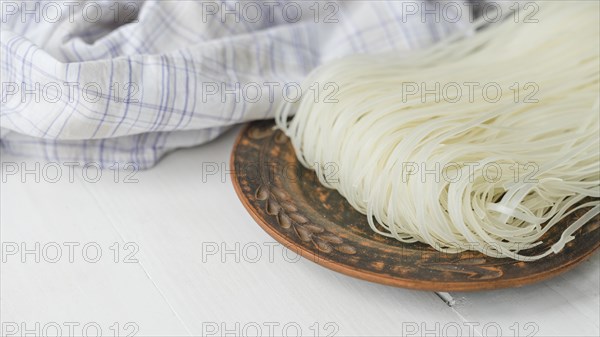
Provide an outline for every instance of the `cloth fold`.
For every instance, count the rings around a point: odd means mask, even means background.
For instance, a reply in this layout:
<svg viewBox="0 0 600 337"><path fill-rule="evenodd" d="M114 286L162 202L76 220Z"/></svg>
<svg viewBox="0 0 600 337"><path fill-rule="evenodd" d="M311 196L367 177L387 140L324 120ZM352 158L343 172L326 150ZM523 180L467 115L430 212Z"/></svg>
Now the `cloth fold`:
<svg viewBox="0 0 600 337"><path fill-rule="evenodd" d="M455 32L467 29L473 19L465 2L439 3L423 1L133 1L124 1L2 1L2 10L0 66L2 82L0 125L0 143L3 151L63 162L95 163L103 167L119 164L133 164L141 169L152 167L166 153L177 148L194 146L212 140L233 125L253 120L272 118L281 99L296 100L302 92L300 85L308 73L320 64L355 53L373 53L394 50L401 53L426 47ZM324 83L316 83L316 88L323 89Z"/></svg>

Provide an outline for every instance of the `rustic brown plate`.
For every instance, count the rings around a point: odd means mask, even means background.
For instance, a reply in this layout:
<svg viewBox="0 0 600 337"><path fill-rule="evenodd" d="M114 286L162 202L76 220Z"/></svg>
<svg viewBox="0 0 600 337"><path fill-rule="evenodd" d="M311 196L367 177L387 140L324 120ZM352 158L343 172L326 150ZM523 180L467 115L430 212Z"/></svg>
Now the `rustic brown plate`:
<svg viewBox="0 0 600 337"><path fill-rule="evenodd" d="M264 230L279 242L302 256L330 269L358 278L387 285L423 290L446 291L469 291L521 286L546 279L567 271L590 256L600 245L600 216L595 218L576 233L576 239L567 244L563 251L534 262L521 262L503 258L495 258L471 251L455 254L440 253L424 243L405 244L372 232L364 215L354 210L340 194L321 185L313 171L306 169L298 162L289 140L282 132L274 130L272 120L250 123L239 135L232 152L233 183L238 196L251 215ZM532 255L546 249L559 238L563 228L587 211L581 210L554 227L543 239L544 244L530 250Z"/></svg>

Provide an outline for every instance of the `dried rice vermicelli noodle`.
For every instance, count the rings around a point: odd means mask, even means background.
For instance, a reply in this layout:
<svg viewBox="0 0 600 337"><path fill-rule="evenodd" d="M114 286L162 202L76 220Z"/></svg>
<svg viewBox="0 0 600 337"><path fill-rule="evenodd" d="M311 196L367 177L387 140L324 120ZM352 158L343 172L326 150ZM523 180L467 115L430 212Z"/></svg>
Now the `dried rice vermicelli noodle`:
<svg viewBox="0 0 600 337"><path fill-rule="evenodd" d="M468 37L456 36L429 49L402 56L393 53L355 56L334 61L314 70L304 84L304 96L296 103L284 103L276 119L277 124L289 137L302 164L316 170L322 184L338 191L356 209L366 215L373 231L407 243L420 241L444 251L478 250L487 255L532 261L560 251L573 238L572 234L600 212L600 144L600 72L599 5L598 1L564 2L539 2L537 24L509 19L481 30ZM561 239L548 250L537 255L529 255L522 251L541 244L540 238L564 217L581 208L590 209L563 232ZM329 92L326 83L334 83L339 89L335 96L337 104L323 98ZM333 179L322 170L327 163L336 163L340 173ZM319 90L309 90L316 82ZM475 22L476 29L486 23Z"/></svg>

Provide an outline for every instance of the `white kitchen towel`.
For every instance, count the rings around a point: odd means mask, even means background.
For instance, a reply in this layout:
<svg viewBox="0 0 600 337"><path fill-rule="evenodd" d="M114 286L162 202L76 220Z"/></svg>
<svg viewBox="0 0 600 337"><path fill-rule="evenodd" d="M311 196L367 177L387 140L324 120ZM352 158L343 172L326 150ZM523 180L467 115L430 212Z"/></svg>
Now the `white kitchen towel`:
<svg viewBox="0 0 600 337"><path fill-rule="evenodd" d="M423 48L453 33L468 30L472 21L472 12L466 2L392 1L195 1L170 0L150 1L20 1L2 1L1 58L2 96L0 119L0 138L2 151L42 158L49 161L91 163L106 167L118 164L132 164L141 169L151 167L167 152L177 148L193 146L212 140L232 125L252 120L271 118L281 99L296 100L301 93L299 85L308 73L318 65L351 54L396 50L400 55L410 50ZM324 88L325 83L315 83L311 89L328 89L335 95L335 85Z"/></svg>

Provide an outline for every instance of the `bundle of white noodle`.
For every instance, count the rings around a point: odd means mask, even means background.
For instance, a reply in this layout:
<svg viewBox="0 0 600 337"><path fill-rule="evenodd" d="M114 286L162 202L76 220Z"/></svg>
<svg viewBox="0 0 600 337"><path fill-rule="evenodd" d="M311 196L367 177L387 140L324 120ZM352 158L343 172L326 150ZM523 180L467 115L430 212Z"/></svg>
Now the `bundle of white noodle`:
<svg viewBox="0 0 600 337"><path fill-rule="evenodd" d="M490 256L532 261L560 252L576 231L600 213L600 144L599 78L600 74L599 2L595 1L561 2L541 1L533 23L513 15L503 22L453 38L427 50L404 56L395 53L356 56L334 61L315 70L304 83L304 95L300 101L282 105L276 123L290 138L300 161L307 167L316 169L322 184L339 191L354 208L366 215L373 231L407 243L419 241L445 251L477 250ZM542 236L570 213L582 207L589 210L565 229L560 240L536 256L525 251L542 243ZM329 163L338 164L339 174L332 179L317 169ZM337 86L336 103L324 99ZM486 23L475 22L475 29ZM315 82L321 90L315 92Z"/></svg>

